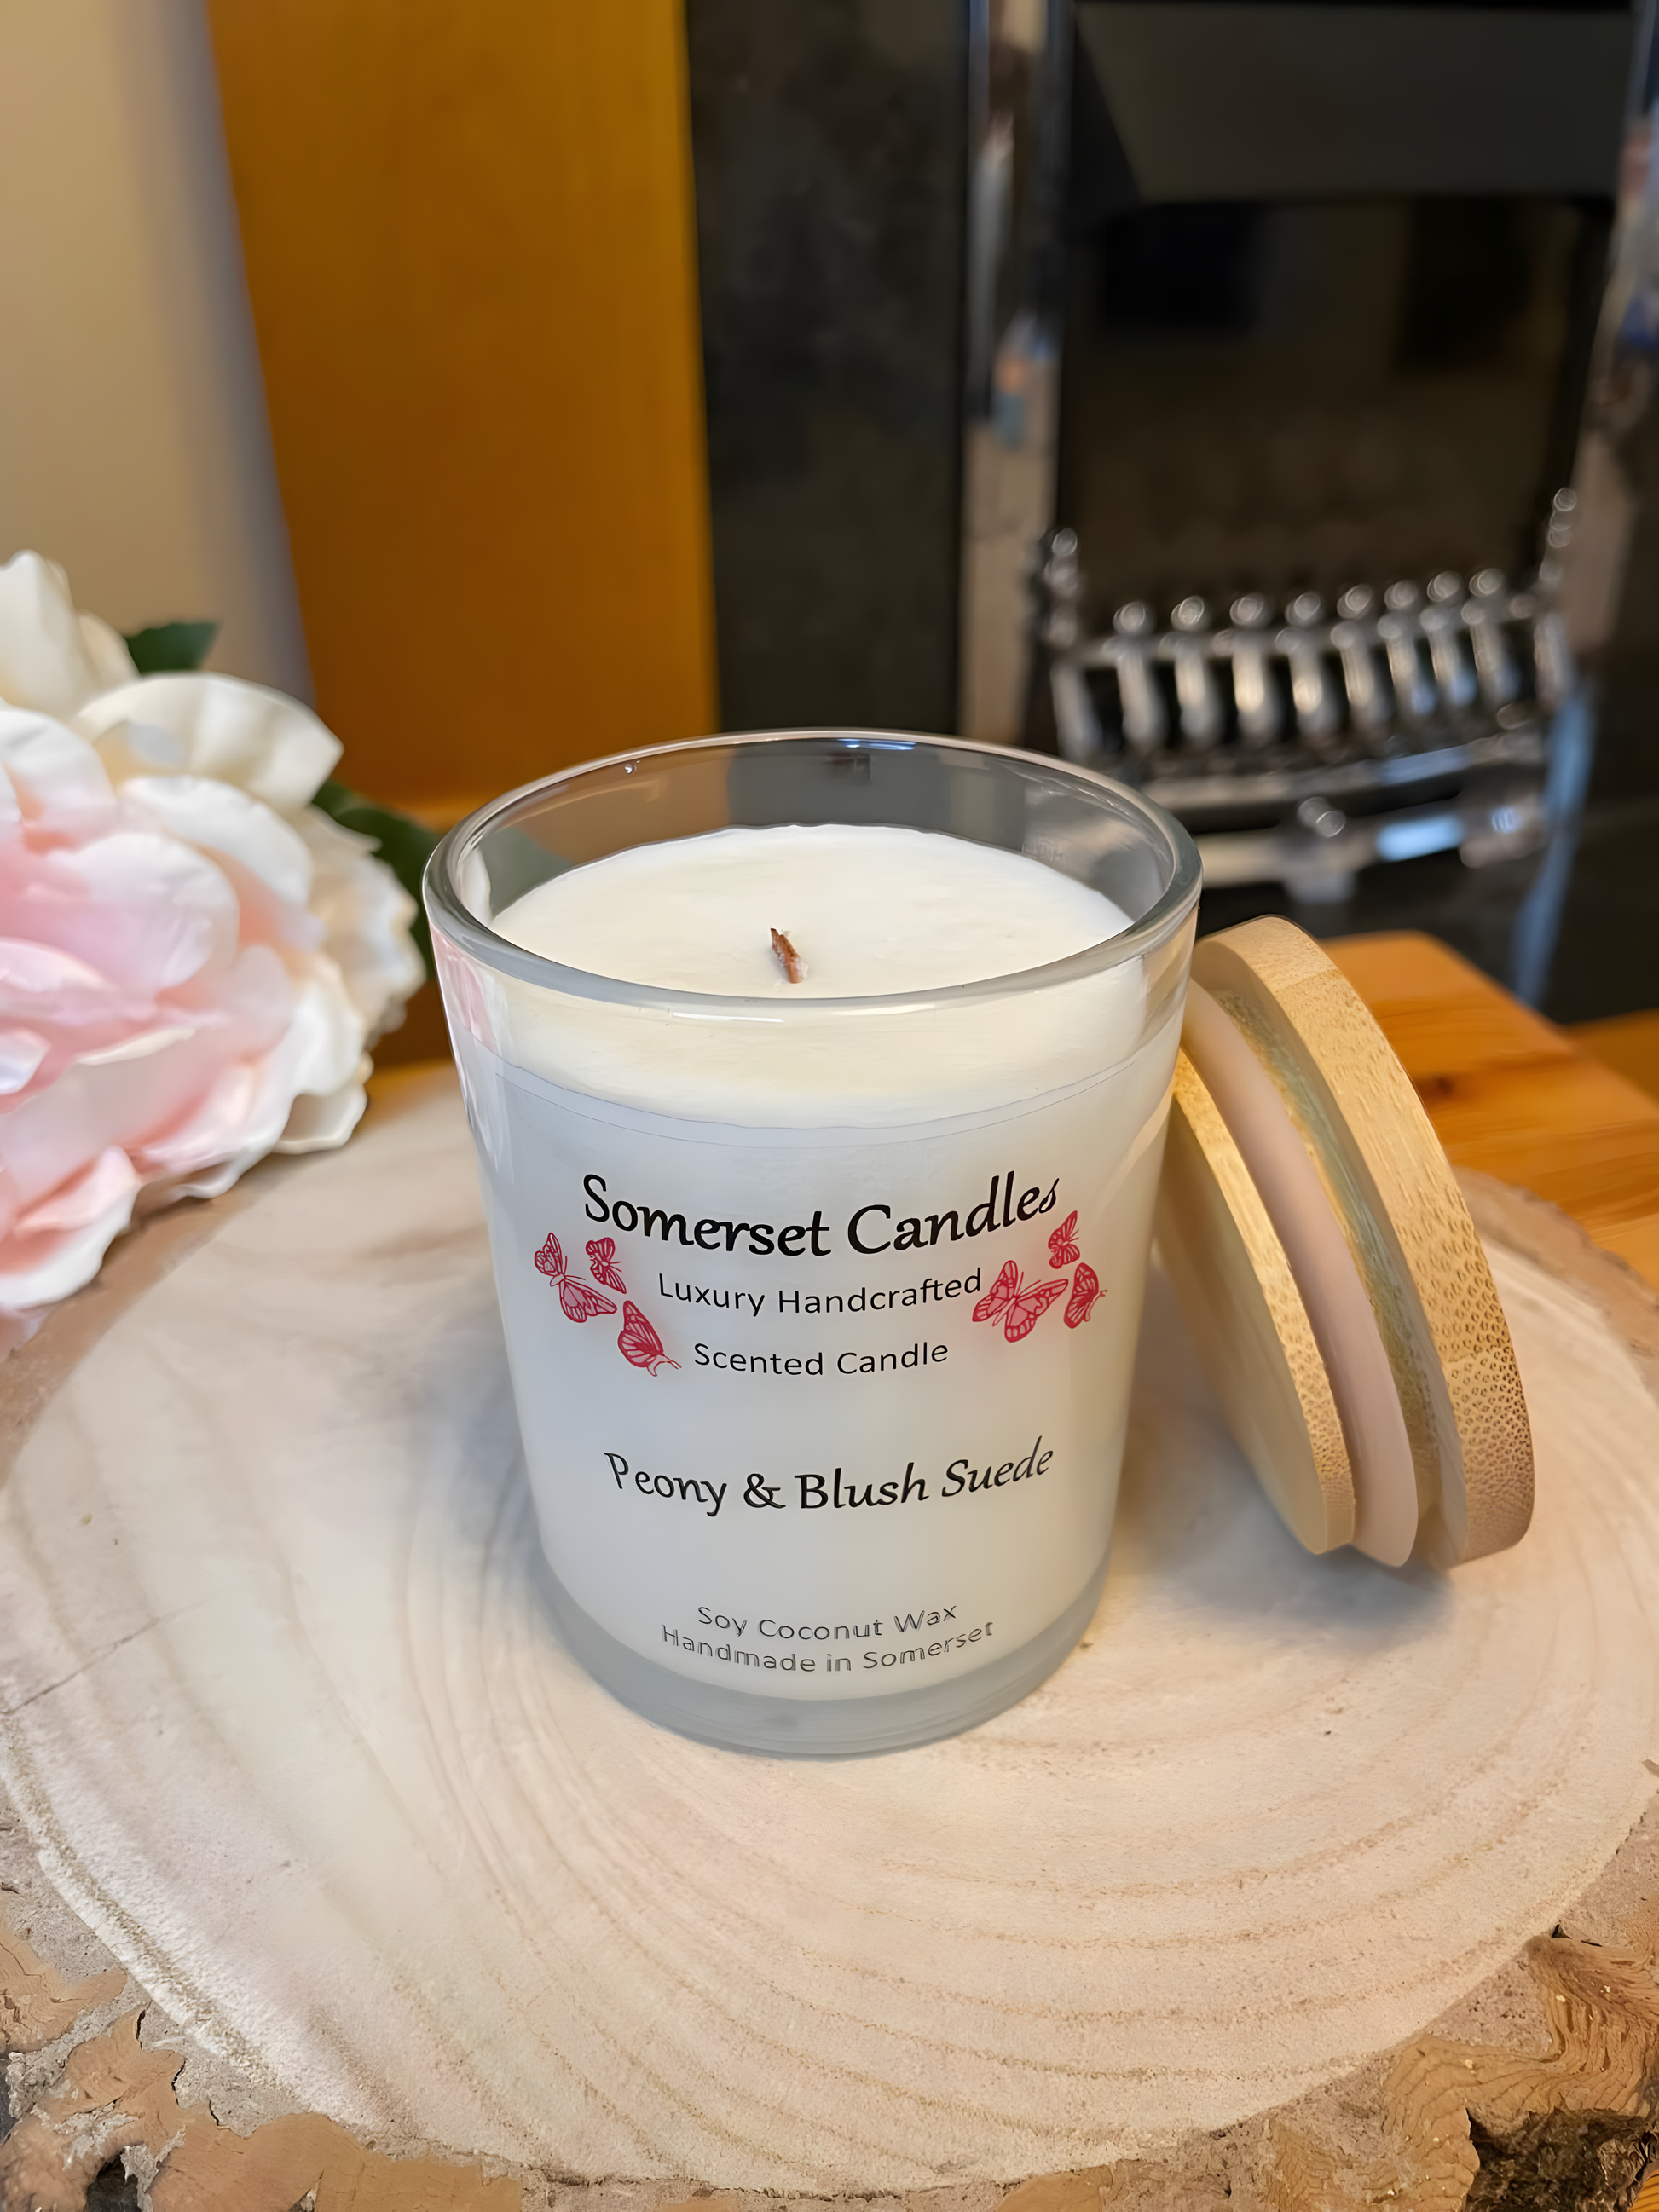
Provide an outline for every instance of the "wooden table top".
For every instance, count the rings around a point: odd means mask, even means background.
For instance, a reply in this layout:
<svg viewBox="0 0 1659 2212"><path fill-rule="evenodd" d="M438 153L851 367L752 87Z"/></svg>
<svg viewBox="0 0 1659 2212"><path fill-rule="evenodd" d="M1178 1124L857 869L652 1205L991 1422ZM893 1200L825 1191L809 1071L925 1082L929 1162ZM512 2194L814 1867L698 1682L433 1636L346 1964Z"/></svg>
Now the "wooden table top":
<svg viewBox="0 0 1659 2212"><path fill-rule="evenodd" d="M1659 1287L1659 1101L1606 1061L1659 1071L1659 1014L1588 1026L1580 1041L1524 1006L1437 940L1415 933L1388 933L1328 941L1325 948L1374 1013L1411 1077L1451 1161L1534 1193L1575 1218L1595 1243Z"/></svg>

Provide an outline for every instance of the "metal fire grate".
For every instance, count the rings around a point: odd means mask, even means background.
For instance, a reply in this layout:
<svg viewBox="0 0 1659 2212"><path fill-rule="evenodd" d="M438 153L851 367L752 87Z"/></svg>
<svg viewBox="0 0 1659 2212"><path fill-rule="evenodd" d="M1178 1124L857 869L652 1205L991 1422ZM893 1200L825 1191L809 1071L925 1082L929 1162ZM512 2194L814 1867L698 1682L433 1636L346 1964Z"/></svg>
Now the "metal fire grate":
<svg viewBox="0 0 1659 2212"><path fill-rule="evenodd" d="M1074 532L1062 529L1042 540L1034 585L1060 753L1133 782L1194 831L1211 885L1279 881L1304 899L1345 896L1359 867L1454 848L1475 866L1542 846L1553 828L1547 777L1553 727L1577 682L1562 622L1550 592L1551 567L1519 589L1492 568L1467 582L1448 571L1428 583L1348 589L1330 613L1318 595L1304 592L1282 608L1255 592L1234 600L1219 628L1202 598L1183 599L1164 627L1142 601L1119 607L1106 635L1085 635L1079 614L1085 584ZM1549 538L1559 544L1567 527L1565 495Z"/></svg>

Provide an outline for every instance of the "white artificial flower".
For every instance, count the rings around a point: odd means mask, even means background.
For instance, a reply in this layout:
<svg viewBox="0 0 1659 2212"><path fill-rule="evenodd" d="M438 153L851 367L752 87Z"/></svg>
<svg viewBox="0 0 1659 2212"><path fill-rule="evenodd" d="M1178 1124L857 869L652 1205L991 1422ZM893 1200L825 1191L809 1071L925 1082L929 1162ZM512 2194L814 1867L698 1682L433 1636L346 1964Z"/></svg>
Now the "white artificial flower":
<svg viewBox="0 0 1659 2212"><path fill-rule="evenodd" d="M135 678L137 673L122 639L97 617L80 615L73 605L64 570L31 552L23 552L0 569L0 699L64 719L102 691Z"/></svg>
<svg viewBox="0 0 1659 2212"><path fill-rule="evenodd" d="M208 777L239 786L280 812L292 814L305 807L336 763L343 748L313 713L281 693L230 677L209 673L173 673L139 678L84 701L72 716L72 726L95 745L112 778L135 774L185 774Z"/></svg>
<svg viewBox="0 0 1659 2212"><path fill-rule="evenodd" d="M409 929L416 908L368 839L344 830L309 803L339 756L339 744L310 710L268 689L216 674L139 677L123 641L107 625L76 610L63 570L27 552L0 568L0 1353L30 1334L44 1307L88 1281L134 1213L178 1195L216 1195L269 1151L304 1152L343 1144L365 1109L366 1046L398 1022L423 970Z"/></svg>
<svg viewBox="0 0 1659 2212"><path fill-rule="evenodd" d="M315 807L307 807L293 822L309 852L313 869L309 909L325 925L326 945L339 966L344 986L364 1024L368 1044L402 1021L404 1002L424 981L424 966L409 929L416 915L416 903L391 870L374 858L374 841L347 829Z"/></svg>

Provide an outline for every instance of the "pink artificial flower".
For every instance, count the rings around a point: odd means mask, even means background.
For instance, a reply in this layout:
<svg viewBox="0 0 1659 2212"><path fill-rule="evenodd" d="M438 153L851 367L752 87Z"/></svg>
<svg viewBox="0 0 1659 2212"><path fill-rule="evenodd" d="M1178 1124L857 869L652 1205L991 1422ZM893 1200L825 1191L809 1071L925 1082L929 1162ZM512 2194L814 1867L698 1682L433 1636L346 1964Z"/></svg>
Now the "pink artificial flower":
<svg viewBox="0 0 1659 2212"><path fill-rule="evenodd" d="M74 609L60 571L27 554L0 568L0 1354L33 1333L44 1309L92 1279L109 1244L136 1214L179 1195L216 1195L264 1153L342 1144L364 1110L365 1042L397 1021L422 972L407 927L414 906L367 845L307 804L337 757L338 744L309 711L276 694L221 676L138 678L118 637Z"/></svg>

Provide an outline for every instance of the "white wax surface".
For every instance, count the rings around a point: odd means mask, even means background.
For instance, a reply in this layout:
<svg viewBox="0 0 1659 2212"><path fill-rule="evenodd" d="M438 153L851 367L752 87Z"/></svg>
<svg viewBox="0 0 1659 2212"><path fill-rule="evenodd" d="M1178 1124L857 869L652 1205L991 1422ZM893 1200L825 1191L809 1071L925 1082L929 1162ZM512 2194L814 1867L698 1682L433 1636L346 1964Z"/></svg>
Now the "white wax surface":
<svg viewBox="0 0 1659 2212"><path fill-rule="evenodd" d="M592 975L731 998L733 1009L644 1006L565 994L483 969L476 970L481 1035L502 1058L568 1089L648 1112L743 1127L902 1127L1014 1107L1102 1073L1133 1055L1141 1041L1146 984L1139 959L1060 983L917 1009L902 997L1024 972L1083 951L1127 927L1127 917L1105 896L1029 857L940 835L873 825L779 826L646 845L568 872L529 892L495 919L497 933L526 949ZM789 936L809 972L792 986L770 946L774 927ZM848 1009L836 1000L896 995L899 1009Z"/></svg>
<svg viewBox="0 0 1659 2212"><path fill-rule="evenodd" d="M495 921L499 933L526 949L595 975L696 992L746 996L840 997L921 992L1021 971L1079 952L1122 931L1129 918L1103 895L1023 854L905 828L840 824L726 830L690 839L633 848L554 878L520 898ZM791 985L769 943L773 927L787 935L807 969L804 981Z"/></svg>

